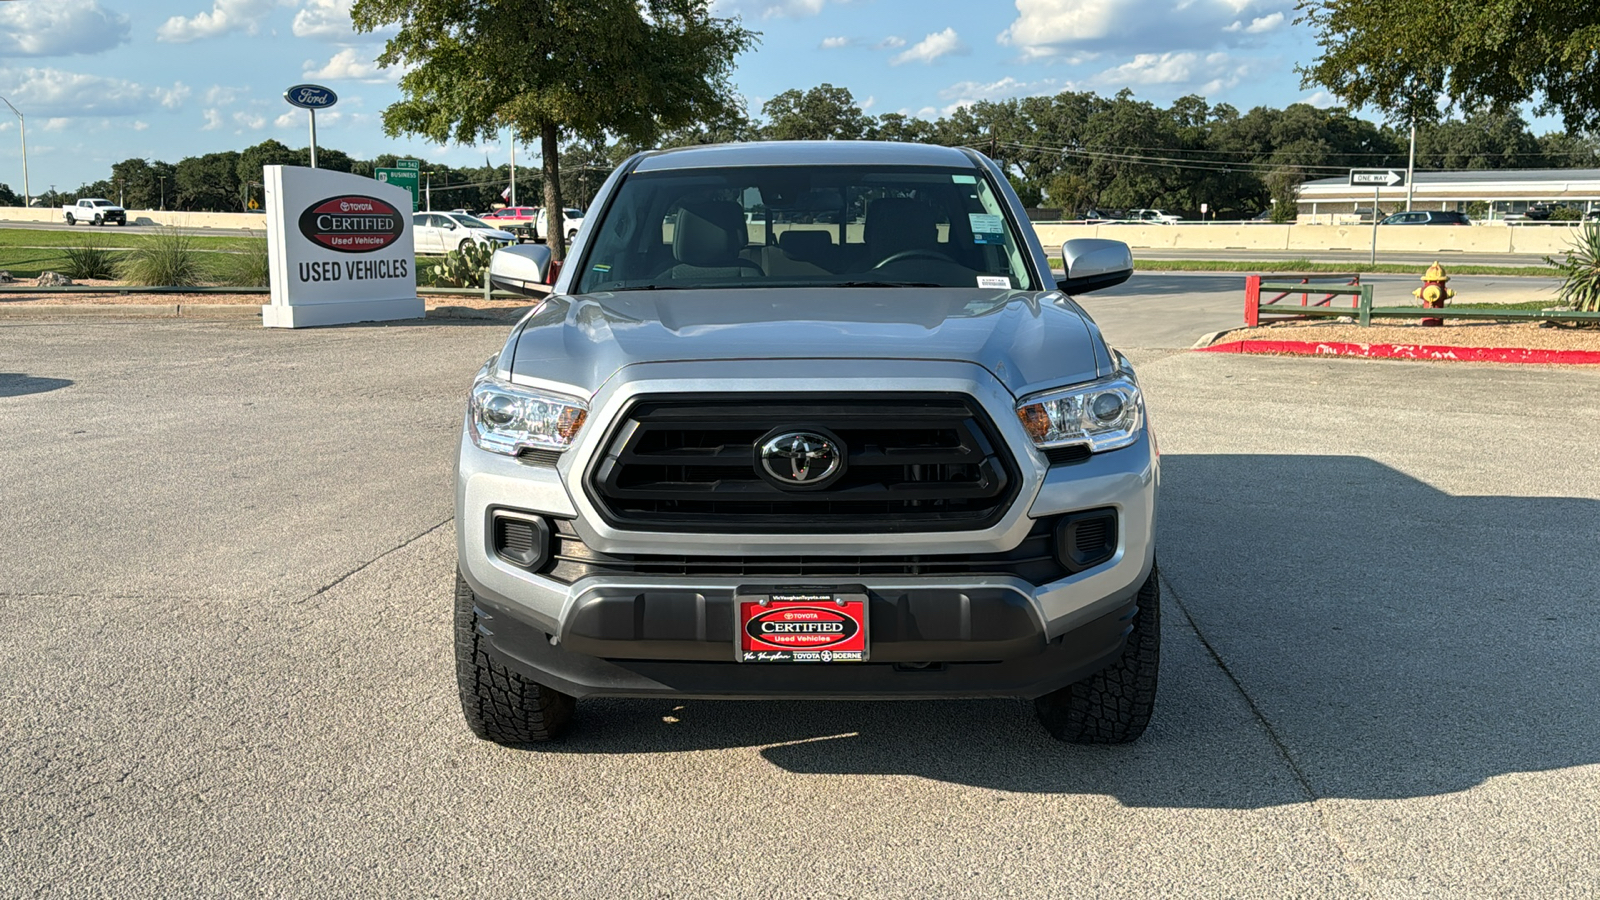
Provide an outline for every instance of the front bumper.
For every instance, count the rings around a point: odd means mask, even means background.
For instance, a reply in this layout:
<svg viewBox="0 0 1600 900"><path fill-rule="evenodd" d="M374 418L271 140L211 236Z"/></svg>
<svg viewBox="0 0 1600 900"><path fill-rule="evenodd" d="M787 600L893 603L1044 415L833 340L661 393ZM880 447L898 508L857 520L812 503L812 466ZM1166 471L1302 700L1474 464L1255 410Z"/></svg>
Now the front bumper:
<svg viewBox="0 0 1600 900"><path fill-rule="evenodd" d="M981 375L949 368L915 386L925 390L964 390L986 405L1011 446L1027 446L1016 460L1023 471L1021 492L1004 521L982 531L923 534L780 535L640 533L606 527L582 492L582 468L614 409L650 385L624 383L596 396L583 438L552 467L480 451L462 434L456 500L459 569L474 593L490 652L536 680L574 696L813 697L953 697L1038 696L1104 667L1120 650L1136 609L1134 598L1152 570L1158 463L1148 434L1132 446L1055 467L1027 443L1010 411L1011 397ZM1117 550L1109 561L1041 585L1008 575L890 576L836 578L764 575L759 583L817 590L856 585L870 597L869 663L757 665L735 662L733 597L753 579L747 576L599 574L564 583L506 562L491 548L491 512L502 508L572 521L586 544L604 553L793 556L993 553L1017 548L1037 519L1107 506L1117 512Z"/></svg>

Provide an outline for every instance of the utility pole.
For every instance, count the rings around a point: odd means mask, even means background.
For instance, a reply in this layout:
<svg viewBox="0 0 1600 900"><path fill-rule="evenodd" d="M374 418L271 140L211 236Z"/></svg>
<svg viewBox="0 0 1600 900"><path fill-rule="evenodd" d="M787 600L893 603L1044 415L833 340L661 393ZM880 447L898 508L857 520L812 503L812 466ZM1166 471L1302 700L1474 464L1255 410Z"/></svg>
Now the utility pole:
<svg viewBox="0 0 1600 900"><path fill-rule="evenodd" d="M510 143L510 204L513 208L517 206L516 191L516 139L514 128L510 133L511 138Z"/></svg>
<svg viewBox="0 0 1600 900"><path fill-rule="evenodd" d="M1416 130L1415 119L1413 119L1410 129L1410 143L1407 172L1406 211L1411 211L1414 193L1414 171L1416 136Z"/></svg>
<svg viewBox="0 0 1600 900"><path fill-rule="evenodd" d="M164 187L165 175L157 175L160 189L160 208L163 212L165 210L164 199Z"/></svg>
<svg viewBox="0 0 1600 900"><path fill-rule="evenodd" d="M424 196L425 194L425 212L431 212L431 171L423 173L426 178Z"/></svg>
<svg viewBox="0 0 1600 900"><path fill-rule="evenodd" d="M28 177L27 155L24 116L6 98L0 97L0 102L4 102L19 119L19 130L21 135L22 157L24 181L25 208L31 208L31 194Z"/></svg>

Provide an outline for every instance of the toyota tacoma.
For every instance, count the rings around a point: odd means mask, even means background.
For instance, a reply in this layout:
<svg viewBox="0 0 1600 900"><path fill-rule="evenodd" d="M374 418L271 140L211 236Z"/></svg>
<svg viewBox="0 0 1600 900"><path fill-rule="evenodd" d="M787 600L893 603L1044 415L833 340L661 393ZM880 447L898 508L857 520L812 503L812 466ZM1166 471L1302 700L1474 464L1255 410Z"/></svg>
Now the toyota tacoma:
<svg viewBox="0 0 1600 900"><path fill-rule="evenodd" d="M1127 245L1109 240L1068 240L1059 280L1000 167L974 150L908 144L775 142L639 153L617 168L601 189L563 267L537 244L501 249L490 263L493 284L531 294L554 281L472 383L458 452L455 641L460 696L468 726L479 737L517 746L558 736L583 697L749 699L1028 698L1053 736L1080 743L1133 741L1150 720L1157 684L1160 595L1153 541L1159 460L1135 372L1070 295L1125 282L1133 268Z"/></svg>

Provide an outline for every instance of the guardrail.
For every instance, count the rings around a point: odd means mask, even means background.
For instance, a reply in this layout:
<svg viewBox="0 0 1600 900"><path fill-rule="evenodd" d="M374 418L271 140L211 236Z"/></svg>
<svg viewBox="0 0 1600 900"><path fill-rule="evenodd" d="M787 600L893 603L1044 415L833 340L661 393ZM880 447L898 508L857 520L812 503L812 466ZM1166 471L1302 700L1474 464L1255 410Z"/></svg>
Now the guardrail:
<svg viewBox="0 0 1600 900"><path fill-rule="evenodd" d="M1262 312L1284 317L1348 315L1350 311L1357 311L1364 305L1370 309L1372 285L1361 285L1359 274L1301 275L1299 282L1283 281L1265 282L1260 274L1246 277L1245 320L1247 326L1254 327L1260 324ZM1340 296L1350 296L1354 299L1348 311L1331 305L1333 299ZM1279 301L1298 293L1300 297L1300 306L1285 305L1278 308ZM1346 279L1342 284L1322 283L1313 280L1318 278L1329 280ZM1279 291L1269 300L1262 301L1263 292ZM1312 294L1322 294L1321 299L1313 303L1309 300Z"/></svg>
<svg viewBox="0 0 1600 900"><path fill-rule="evenodd" d="M1299 282L1264 281L1260 275L1249 275L1246 280L1245 322L1250 327L1259 326L1263 312L1283 318L1352 316L1360 326L1371 326L1373 318L1484 319L1488 320L1600 322L1600 312L1589 312L1446 306L1441 308L1417 306L1374 307L1372 285L1319 286L1313 292L1306 289L1315 283L1304 279ZM1287 305L1271 309L1276 302L1295 293L1301 294L1302 302L1299 306ZM1332 307L1331 300L1338 296L1352 296L1353 304L1350 308ZM1327 293L1315 304L1308 302L1309 293ZM1280 291L1271 301L1261 302L1263 292Z"/></svg>

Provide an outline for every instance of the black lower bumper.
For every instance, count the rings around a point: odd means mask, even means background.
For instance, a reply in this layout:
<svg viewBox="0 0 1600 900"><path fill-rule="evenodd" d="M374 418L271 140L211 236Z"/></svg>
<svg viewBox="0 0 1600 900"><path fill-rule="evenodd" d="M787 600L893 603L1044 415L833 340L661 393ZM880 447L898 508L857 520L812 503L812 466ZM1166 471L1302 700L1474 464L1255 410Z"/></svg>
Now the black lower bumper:
<svg viewBox="0 0 1600 900"><path fill-rule="evenodd" d="M676 697L709 699L766 698L920 698L1035 697L1068 685L1110 664L1121 651L1138 606L1132 601L1047 642L1042 624L1013 591L997 588L959 591L934 589L886 596L870 591L869 663L764 664L735 662L732 597L691 592L589 596L575 611L560 638L478 599L479 624L491 653L505 664L550 687L573 696Z"/></svg>

